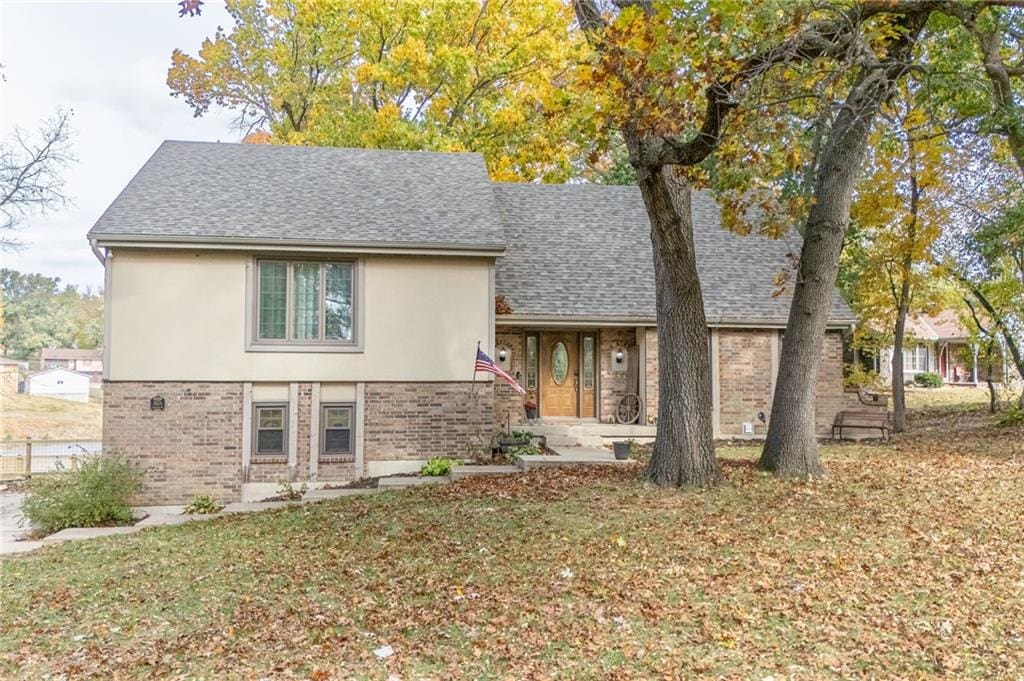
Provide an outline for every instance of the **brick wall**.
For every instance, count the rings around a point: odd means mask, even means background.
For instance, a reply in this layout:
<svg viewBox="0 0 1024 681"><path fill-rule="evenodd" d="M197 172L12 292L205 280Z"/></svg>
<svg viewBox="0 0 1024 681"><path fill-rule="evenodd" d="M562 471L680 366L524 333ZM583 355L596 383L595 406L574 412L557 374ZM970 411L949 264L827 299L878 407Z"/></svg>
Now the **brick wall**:
<svg viewBox="0 0 1024 681"><path fill-rule="evenodd" d="M598 361L600 368L600 419L606 422L611 418L615 417L617 407L622 396L631 391L627 389L627 381L628 371L616 371L613 365L612 354L614 350L622 348L627 355L630 347L636 345L636 331L632 328L606 328L599 331L599 343L600 347Z"/></svg>
<svg viewBox="0 0 1024 681"><path fill-rule="evenodd" d="M467 445L481 446L489 443L494 425L494 392L489 385L464 382L422 383L387 383L365 383L364 422L364 461L405 460L424 459L435 456L465 457Z"/></svg>
<svg viewBox="0 0 1024 681"><path fill-rule="evenodd" d="M771 336L776 332L768 330L749 330L721 329L718 334L719 342L718 358L719 364L720 424L722 437L743 435L742 423L747 422L754 424L755 434L762 437L768 428L757 419L757 413L764 412L767 417L770 413L772 394L772 351Z"/></svg>
<svg viewBox="0 0 1024 681"><path fill-rule="evenodd" d="M235 500L240 496L243 394L242 383L153 382L116 382L104 381L103 436L107 450L121 452L144 469L144 487L136 502L143 504L185 504L197 494L206 494L221 500ZM158 395L165 399L165 408L161 411L150 411L150 399Z"/></svg>
<svg viewBox="0 0 1024 681"><path fill-rule="evenodd" d="M493 387L494 393L494 430L504 428L507 419L513 425L525 422L525 413L523 407L523 398L511 386L499 379L494 381ZM513 376L520 375L520 381L525 387L525 355L524 338L521 331L498 331L495 336L496 352L498 347L505 346L511 350L509 373Z"/></svg>

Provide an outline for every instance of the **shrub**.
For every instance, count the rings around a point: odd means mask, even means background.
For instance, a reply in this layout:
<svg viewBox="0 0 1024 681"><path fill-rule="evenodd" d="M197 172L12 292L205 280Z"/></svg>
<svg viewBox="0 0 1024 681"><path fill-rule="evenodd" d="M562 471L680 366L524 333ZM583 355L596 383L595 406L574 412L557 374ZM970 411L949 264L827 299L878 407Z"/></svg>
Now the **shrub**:
<svg viewBox="0 0 1024 681"><path fill-rule="evenodd" d="M224 506L220 503L208 495L197 495L184 509L184 514L216 514L223 510Z"/></svg>
<svg viewBox="0 0 1024 681"><path fill-rule="evenodd" d="M925 372L914 375L914 383L920 387L929 388L937 388L942 386L943 382L941 377L939 374L932 372Z"/></svg>
<svg viewBox="0 0 1024 681"><path fill-rule="evenodd" d="M22 510L26 518L43 533L48 534L72 527L96 527L131 524L134 519L129 503L131 497L141 490L142 482L141 471L120 454L105 454L84 458L79 468L31 478L25 487L28 493L22 504Z"/></svg>
<svg viewBox="0 0 1024 681"><path fill-rule="evenodd" d="M530 444L517 446L509 448L505 453L506 460L510 463L514 463L518 460L520 456L533 455L537 455L541 454L540 448L535 444Z"/></svg>
<svg viewBox="0 0 1024 681"><path fill-rule="evenodd" d="M997 427L1010 427L1024 425L1024 410L1016 406L1011 406L1000 414L996 421Z"/></svg>
<svg viewBox="0 0 1024 681"><path fill-rule="evenodd" d="M448 475L454 465L457 465L461 462L443 457L432 457L421 467L421 475L431 477L439 477Z"/></svg>
<svg viewBox="0 0 1024 681"><path fill-rule="evenodd" d="M878 372L866 369L859 365L847 364L845 375L843 382L845 389L878 389L882 387L883 382Z"/></svg>
<svg viewBox="0 0 1024 681"><path fill-rule="evenodd" d="M296 490L289 481L282 481L279 485L276 495L270 499L281 501L297 501L301 500L308 490L308 486L304 483Z"/></svg>

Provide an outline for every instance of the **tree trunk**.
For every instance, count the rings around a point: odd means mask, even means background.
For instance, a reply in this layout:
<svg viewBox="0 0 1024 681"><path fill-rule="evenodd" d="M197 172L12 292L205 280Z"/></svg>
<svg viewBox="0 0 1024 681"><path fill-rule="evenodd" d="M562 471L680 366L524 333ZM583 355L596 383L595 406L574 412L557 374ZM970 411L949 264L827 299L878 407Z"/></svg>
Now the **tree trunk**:
<svg viewBox="0 0 1024 681"><path fill-rule="evenodd" d="M990 316L1003 338L1019 376L1024 380L1024 357L1016 340L1005 322L988 299L979 288L971 285L971 291L974 296ZM1018 406L1024 410L1024 390L1018 398Z"/></svg>
<svg viewBox="0 0 1024 681"><path fill-rule="evenodd" d="M903 353L905 334L905 328L909 305L910 289L909 273L905 272L901 287L894 332L893 355L891 363L893 399L893 432L903 432L905 428L906 404L903 376Z"/></svg>
<svg viewBox="0 0 1024 681"><path fill-rule="evenodd" d="M782 477L815 477L823 474L818 452L815 429L815 395L822 351L842 247L849 221L851 199L855 181L865 155L871 124L880 105L889 95L893 79L882 69L873 70L864 68L836 119L819 163L813 203L806 224L799 269L786 330L766 442L758 466Z"/></svg>
<svg viewBox="0 0 1024 681"><path fill-rule="evenodd" d="M637 179L650 221L654 260L659 348L659 396L657 436L646 476L650 481L661 486L710 486L720 481L721 471L714 454L712 423L711 373L707 327L695 255L690 190L669 166L657 168L637 168Z"/></svg>

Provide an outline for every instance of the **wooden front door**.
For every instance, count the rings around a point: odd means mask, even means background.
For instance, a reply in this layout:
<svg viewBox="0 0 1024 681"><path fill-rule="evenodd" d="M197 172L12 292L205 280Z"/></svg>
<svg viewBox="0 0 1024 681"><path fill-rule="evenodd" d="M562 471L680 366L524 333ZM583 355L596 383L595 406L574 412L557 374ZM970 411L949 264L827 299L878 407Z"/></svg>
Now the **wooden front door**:
<svg viewBox="0 0 1024 681"><path fill-rule="evenodd" d="M576 417L578 413L578 391L579 387L578 362L578 335L574 332L546 332L541 334L540 352L541 394L540 404L541 416L554 417Z"/></svg>

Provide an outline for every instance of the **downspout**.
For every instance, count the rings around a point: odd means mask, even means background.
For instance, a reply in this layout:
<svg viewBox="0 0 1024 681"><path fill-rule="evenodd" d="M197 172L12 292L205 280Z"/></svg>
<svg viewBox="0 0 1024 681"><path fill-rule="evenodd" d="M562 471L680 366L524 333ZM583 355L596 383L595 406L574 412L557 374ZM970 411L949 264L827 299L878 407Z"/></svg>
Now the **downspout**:
<svg viewBox="0 0 1024 681"><path fill-rule="evenodd" d="M90 240L90 247L92 252L97 259L101 265L106 266L106 253L99 248L95 241Z"/></svg>

